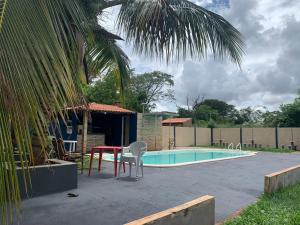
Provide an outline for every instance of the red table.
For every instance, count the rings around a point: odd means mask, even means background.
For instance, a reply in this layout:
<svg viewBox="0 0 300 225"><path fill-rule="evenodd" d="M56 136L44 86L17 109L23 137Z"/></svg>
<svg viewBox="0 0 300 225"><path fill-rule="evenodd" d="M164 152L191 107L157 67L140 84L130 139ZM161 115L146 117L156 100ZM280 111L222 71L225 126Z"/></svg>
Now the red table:
<svg viewBox="0 0 300 225"><path fill-rule="evenodd" d="M88 176L92 175L91 174L93 159L95 153L99 153L99 160L98 167L98 171L99 173L101 169L101 165L102 157L103 152L108 151L113 151L114 155L114 175L117 176L117 167L118 161L117 163L118 157L118 152L120 152L122 151L122 147L118 146L95 146L97 147L93 147L91 151L90 163ZM123 163L123 168L125 173L125 163Z"/></svg>

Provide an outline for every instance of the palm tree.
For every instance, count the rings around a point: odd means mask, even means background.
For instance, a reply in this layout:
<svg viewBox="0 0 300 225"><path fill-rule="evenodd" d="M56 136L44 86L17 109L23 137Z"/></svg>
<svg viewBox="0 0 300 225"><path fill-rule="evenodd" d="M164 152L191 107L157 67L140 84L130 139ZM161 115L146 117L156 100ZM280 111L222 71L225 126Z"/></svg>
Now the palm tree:
<svg viewBox="0 0 300 225"><path fill-rule="evenodd" d="M19 209L20 197L16 167L13 152L15 147L21 157L21 164L24 180L29 161L33 162L32 139L32 132L36 135L44 150L47 143L47 136L44 132L50 119L55 119L59 113L63 117L63 108L67 105L75 105L80 99L79 74L81 70L80 54L77 38L78 32L84 33L82 24L84 17L77 2L72 0L45 0L41 1L29 0L0 0L0 7L0 205L3 225L9 217L4 217L15 209ZM26 157L29 152L30 157Z"/></svg>
<svg viewBox="0 0 300 225"><path fill-rule="evenodd" d="M240 65L243 45L241 34L229 23L222 17L186 0L74 0L0 0L0 174L0 197L1 215L10 215L14 208L18 209L20 198L16 168L13 152L15 146L21 157L21 164L24 180L28 161L33 161L32 140L32 132L36 135L43 149L46 147L48 121L56 119L58 115L64 117L63 109L67 106L73 106L82 100L80 89L80 80L86 77L87 82L91 76L110 70L116 71L123 85L130 72L128 58L116 42L124 35L126 42L132 42L137 53L159 58L168 62L188 57L200 58L206 56L211 50L214 55L222 58L228 56L234 62ZM105 9L117 5L121 6L118 17L119 36L108 32L98 24L98 17ZM2 225L7 221L7 217L2 217ZM26 158L29 152L30 158Z"/></svg>
<svg viewBox="0 0 300 225"><path fill-rule="evenodd" d="M166 62L175 61L185 57L200 58L205 57L210 51L217 57L223 58L228 57L235 63L240 65L241 61L243 42L240 32L222 17L195 4L186 0L87 0L83 0L82 4L85 11L94 34L94 45L87 51L88 65L91 72L89 77L93 77L107 69L112 68L119 68L120 79L125 81L130 73L128 57L124 53L117 44L115 40L123 40L121 36L125 36L126 41L133 44L136 53L145 55L151 57L157 57ZM119 5L121 6L118 16L117 25L120 35L112 34L99 25L98 21L104 10Z"/></svg>

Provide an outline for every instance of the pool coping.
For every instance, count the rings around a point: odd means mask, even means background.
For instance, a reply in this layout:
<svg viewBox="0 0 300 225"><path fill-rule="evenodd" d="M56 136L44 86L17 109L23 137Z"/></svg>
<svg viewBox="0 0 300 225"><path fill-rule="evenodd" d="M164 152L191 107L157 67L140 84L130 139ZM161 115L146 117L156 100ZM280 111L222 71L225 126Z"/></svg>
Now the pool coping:
<svg viewBox="0 0 300 225"><path fill-rule="evenodd" d="M217 149L195 148L180 148L182 149L176 148L178 149L168 150L161 150L156 152L161 152L164 151L164 152L171 151L190 150L195 149L200 150L204 150L207 152L211 152L220 151L232 153L242 152L248 154L246 155L237 156L222 158L217 159L213 159L198 161L189 162L174 164L159 164L155 165L149 164L144 164L145 167L160 168L167 168L178 167L183 166L196 164L203 163L213 162L227 160L240 158L256 156L257 152L249 151L232 150L224 149ZM114 160L108 159L104 157L108 156L113 154L105 153L104 152L103 159L105 161L110 162L114 162ZM154 152L156 151L148 151L150 152Z"/></svg>

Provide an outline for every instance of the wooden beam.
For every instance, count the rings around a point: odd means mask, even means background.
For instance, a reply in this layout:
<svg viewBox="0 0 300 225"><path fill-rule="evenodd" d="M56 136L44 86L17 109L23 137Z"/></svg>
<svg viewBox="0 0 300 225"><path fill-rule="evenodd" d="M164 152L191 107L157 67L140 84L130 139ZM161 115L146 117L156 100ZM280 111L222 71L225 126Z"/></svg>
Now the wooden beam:
<svg viewBox="0 0 300 225"><path fill-rule="evenodd" d="M85 155L87 151L87 138L88 122L88 111L84 110L86 111L83 111L83 124L82 139L82 151Z"/></svg>
<svg viewBox="0 0 300 225"><path fill-rule="evenodd" d="M121 135L121 146L125 145L124 144L124 117L122 114L122 122Z"/></svg>

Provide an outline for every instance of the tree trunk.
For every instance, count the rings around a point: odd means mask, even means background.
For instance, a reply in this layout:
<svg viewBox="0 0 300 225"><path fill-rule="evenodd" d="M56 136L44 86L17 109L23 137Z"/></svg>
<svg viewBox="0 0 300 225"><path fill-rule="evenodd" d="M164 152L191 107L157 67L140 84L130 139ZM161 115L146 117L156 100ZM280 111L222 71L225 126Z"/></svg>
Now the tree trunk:
<svg viewBox="0 0 300 225"><path fill-rule="evenodd" d="M43 144L40 140L38 136L34 135L32 137L32 148L33 158L33 162L30 163L33 165L41 165L45 164L46 160L47 160L47 156L45 150L43 150Z"/></svg>

